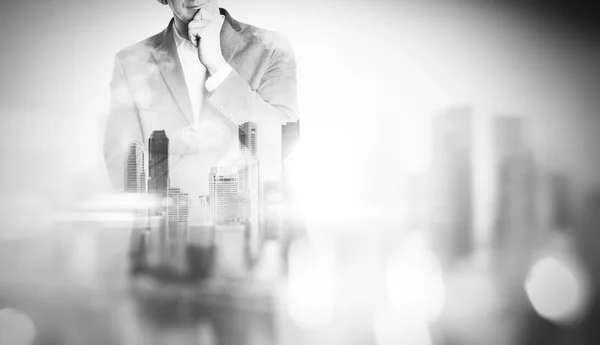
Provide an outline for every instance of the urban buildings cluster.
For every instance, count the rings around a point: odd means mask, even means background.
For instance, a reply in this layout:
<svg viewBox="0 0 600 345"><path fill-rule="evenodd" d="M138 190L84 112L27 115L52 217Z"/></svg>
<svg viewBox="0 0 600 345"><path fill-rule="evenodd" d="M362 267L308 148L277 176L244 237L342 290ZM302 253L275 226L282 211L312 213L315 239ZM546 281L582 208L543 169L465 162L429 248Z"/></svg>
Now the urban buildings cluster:
<svg viewBox="0 0 600 345"><path fill-rule="evenodd" d="M170 222L185 223L184 222L221 224L235 222L242 223L249 221L253 224L259 223L260 198L259 162L258 155L258 125L253 122L246 122L238 127L239 150L243 158L243 163L237 165L212 167L208 176L209 194L191 198L179 187L171 186L169 174L169 138L164 130L154 130L148 141L148 172L146 176L144 148L134 143L130 144L125 166L125 193L145 193L157 195L163 202L158 207L148 210L148 216L162 216ZM299 122L293 122L282 126L282 147L283 159L297 142L299 132Z"/></svg>
<svg viewBox="0 0 600 345"><path fill-rule="evenodd" d="M271 202L262 203L260 198L269 200L268 193L280 191L280 187L274 188L271 182L262 187L259 179L258 130L256 123L248 122L238 127L239 150L242 158L236 165L211 167L206 177L208 188L208 194L192 197L178 186L171 186L169 166L169 138L164 130L155 130L149 138L147 156L143 148L134 143L130 144L125 166L125 191L131 193L145 193L154 195L162 202L138 212L134 228L135 235L132 244L132 271L138 273L143 272L170 279L203 279L209 277L220 277L230 279L244 278L259 254L261 242L277 233L275 229L280 222L270 212ZM299 122L293 122L282 126L282 140L283 160L298 140ZM144 158L149 157L146 170Z"/></svg>
<svg viewBox="0 0 600 345"><path fill-rule="evenodd" d="M148 142L148 176L146 177L143 148L132 142L129 147L129 153L125 166L125 192L136 193L147 193L157 195L162 202L158 207L148 210L148 216L163 216L170 222L184 223L188 221L202 223L212 222L217 223L258 221L258 208L259 186L257 144L257 124L250 122L239 125L239 143L241 152L247 158L242 166L212 167L208 177L209 187L209 194L190 199L187 193L180 188L170 184L169 169L169 139L165 130L156 130L152 132Z"/></svg>
<svg viewBox="0 0 600 345"><path fill-rule="evenodd" d="M477 125L478 130L489 131L489 135L482 136L485 140L476 141L475 120L472 107L462 105L439 113L433 118L431 136L431 184L432 228L439 253L446 260L463 258L473 253L476 246L489 246L500 249L505 248L515 249L531 247L537 236L552 230L561 230L568 226L568 194L566 182L563 175L545 168L536 160L526 119L516 115L499 115L492 117L486 128ZM476 163L481 156L476 156L477 145L490 148L485 153L485 162ZM483 172L486 182L486 192L476 182ZM476 214L486 222L476 224ZM489 229L481 239L482 229ZM489 197L480 198L483 192Z"/></svg>

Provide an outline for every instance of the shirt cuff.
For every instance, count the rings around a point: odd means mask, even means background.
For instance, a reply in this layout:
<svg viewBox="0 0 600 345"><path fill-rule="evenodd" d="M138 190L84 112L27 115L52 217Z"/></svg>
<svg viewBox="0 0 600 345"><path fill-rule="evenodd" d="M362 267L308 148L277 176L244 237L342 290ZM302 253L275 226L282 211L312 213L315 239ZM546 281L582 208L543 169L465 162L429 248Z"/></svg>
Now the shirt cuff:
<svg viewBox="0 0 600 345"><path fill-rule="evenodd" d="M219 86L226 78L231 72L232 71L232 67L228 64L227 63L222 66L211 76L206 80L205 85L206 88L208 92L211 92L218 88Z"/></svg>

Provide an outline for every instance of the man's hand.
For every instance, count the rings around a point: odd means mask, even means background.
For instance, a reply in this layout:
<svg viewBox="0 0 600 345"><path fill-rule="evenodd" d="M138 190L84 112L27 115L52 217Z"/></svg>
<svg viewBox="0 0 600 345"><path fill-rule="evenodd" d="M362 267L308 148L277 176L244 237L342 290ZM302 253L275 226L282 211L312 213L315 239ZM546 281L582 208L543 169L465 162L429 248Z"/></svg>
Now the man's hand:
<svg viewBox="0 0 600 345"><path fill-rule="evenodd" d="M220 41L220 30L225 16L220 15L215 18L203 7L194 17L188 26L188 35L192 44L198 48L198 55L201 62L207 69L211 76L222 66L227 63L222 55Z"/></svg>

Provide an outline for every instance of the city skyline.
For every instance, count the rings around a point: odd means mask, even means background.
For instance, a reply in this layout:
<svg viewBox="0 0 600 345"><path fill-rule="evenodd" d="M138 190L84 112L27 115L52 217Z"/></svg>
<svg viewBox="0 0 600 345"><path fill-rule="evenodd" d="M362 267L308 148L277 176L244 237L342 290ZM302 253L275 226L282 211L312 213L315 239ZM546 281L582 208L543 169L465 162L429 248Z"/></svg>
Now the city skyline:
<svg viewBox="0 0 600 345"><path fill-rule="evenodd" d="M165 216L169 221L178 222L186 222L190 221L203 223L208 222L221 223L250 221L257 227L259 220L260 198L260 187L258 153L257 124L253 122L246 122L238 127L239 151L242 156L241 160L236 161L233 165L212 167L210 172L206 178L209 185L209 195L202 195L192 198L178 186L171 186L169 171L169 139L165 130L155 130L151 133L148 143L148 177L144 180L136 169L136 176L140 176L137 182L137 190L144 190L142 185L147 186L147 193L162 196L164 201L157 209L149 210L148 216ZM136 159L126 165L126 174L132 164L143 165L143 150L132 143L136 150Z"/></svg>

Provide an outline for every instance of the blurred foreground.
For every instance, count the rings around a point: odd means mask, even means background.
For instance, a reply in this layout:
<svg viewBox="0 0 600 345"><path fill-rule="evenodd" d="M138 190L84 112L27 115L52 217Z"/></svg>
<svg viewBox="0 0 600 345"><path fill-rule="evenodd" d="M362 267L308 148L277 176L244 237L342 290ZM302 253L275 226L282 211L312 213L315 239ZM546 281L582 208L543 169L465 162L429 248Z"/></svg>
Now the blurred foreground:
<svg viewBox="0 0 600 345"><path fill-rule="evenodd" d="M591 261L579 255L580 247L593 245L580 243L567 233L548 233L529 246L501 246L495 249L477 250L465 257L450 256L434 246L431 236L419 231L397 231L403 224L387 204L377 216L355 210L344 221L321 219L319 223L303 222L291 217L281 222L277 234L269 237L254 254L244 246L243 231L185 226L117 219L110 221L54 221L51 236L7 241L0 244L0 344L399 344L595 344L600 338L597 326L600 321L597 280Z"/></svg>

